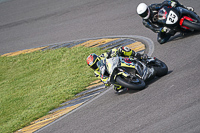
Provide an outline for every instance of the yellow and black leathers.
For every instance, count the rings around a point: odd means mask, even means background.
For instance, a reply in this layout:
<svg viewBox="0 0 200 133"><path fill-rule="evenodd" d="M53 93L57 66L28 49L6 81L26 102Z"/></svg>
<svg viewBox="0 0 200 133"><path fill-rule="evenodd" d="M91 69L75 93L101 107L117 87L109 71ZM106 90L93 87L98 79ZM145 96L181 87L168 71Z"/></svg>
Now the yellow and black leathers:
<svg viewBox="0 0 200 133"><path fill-rule="evenodd" d="M134 51L127 47L121 46L122 47L117 48L119 49L115 48L112 49L106 53L101 54L100 57L101 60L107 59L118 56L126 57L130 57L140 59L142 59L143 56L140 54ZM99 68L98 68L95 70L94 71L95 76L101 80L105 85L106 86L110 86L110 82L109 75L101 75ZM123 88L121 87L123 86L116 85L114 85L114 89L117 91Z"/></svg>

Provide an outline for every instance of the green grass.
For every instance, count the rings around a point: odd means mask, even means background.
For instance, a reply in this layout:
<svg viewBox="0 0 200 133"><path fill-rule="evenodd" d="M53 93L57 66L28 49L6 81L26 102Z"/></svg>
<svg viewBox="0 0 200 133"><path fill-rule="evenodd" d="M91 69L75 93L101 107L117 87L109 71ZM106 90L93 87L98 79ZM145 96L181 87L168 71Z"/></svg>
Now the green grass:
<svg viewBox="0 0 200 133"><path fill-rule="evenodd" d="M89 54L92 53L100 54L104 52L98 48L77 47L72 49L66 48L62 48L54 50L40 51L35 52L27 54L22 54L17 56L11 57L0 57L0 121L0 132L5 133L9 133L17 130L27 125L34 120L48 114L49 111L59 106L61 103L73 98L76 94L84 90L92 81L96 80L92 70L87 66L86 59Z"/></svg>

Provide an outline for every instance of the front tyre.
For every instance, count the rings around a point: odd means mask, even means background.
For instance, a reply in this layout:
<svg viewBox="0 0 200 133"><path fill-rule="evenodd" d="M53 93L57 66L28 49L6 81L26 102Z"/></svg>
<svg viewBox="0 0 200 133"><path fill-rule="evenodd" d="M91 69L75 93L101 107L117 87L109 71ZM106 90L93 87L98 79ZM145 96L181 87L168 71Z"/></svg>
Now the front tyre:
<svg viewBox="0 0 200 133"><path fill-rule="evenodd" d="M167 65L163 62L157 59L156 60L155 65L153 65L153 67L156 72L156 76L160 77L166 75L168 73L168 69Z"/></svg>
<svg viewBox="0 0 200 133"><path fill-rule="evenodd" d="M145 84L144 80L143 80L138 77L134 77L133 79L121 76L122 75L120 75L116 77L116 82L120 84L122 86L129 89L136 90L141 90L145 88Z"/></svg>
<svg viewBox="0 0 200 133"><path fill-rule="evenodd" d="M196 22L188 21L189 20L184 20L182 24L182 25L190 28L196 30L200 30L200 23Z"/></svg>

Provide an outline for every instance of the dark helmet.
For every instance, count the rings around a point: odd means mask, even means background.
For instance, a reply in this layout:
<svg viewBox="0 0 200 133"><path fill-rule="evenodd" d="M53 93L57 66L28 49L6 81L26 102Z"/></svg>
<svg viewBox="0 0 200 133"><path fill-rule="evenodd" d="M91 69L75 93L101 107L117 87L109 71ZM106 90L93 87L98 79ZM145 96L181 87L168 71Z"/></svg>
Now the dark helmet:
<svg viewBox="0 0 200 133"><path fill-rule="evenodd" d="M86 60L88 65L93 69L95 70L99 67L97 67L97 62L100 61L100 57L97 55L93 53L89 55Z"/></svg>
<svg viewBox="0 0 200 133"><path fill-rule="evenodd" d="M137 7L137 14L139 15L144 19L148 19L150 15L150 10L148 6L144 3L140 3Z"/></svg>

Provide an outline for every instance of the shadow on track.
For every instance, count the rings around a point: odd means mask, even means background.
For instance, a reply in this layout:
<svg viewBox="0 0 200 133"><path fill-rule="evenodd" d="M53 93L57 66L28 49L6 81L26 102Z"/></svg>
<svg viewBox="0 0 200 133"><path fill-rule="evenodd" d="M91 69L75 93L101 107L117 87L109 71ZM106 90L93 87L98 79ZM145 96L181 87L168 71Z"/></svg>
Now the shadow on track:
<svg viewBox="0 0 200 133"><path fill-rule="evenodd" d="M199 35L200 33L200 31L193 31L195 32L182 33L176 34L176 35L171 37L168 42L170 42L178 40L185 38L187 38L191 36Z"/></svg>

